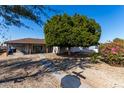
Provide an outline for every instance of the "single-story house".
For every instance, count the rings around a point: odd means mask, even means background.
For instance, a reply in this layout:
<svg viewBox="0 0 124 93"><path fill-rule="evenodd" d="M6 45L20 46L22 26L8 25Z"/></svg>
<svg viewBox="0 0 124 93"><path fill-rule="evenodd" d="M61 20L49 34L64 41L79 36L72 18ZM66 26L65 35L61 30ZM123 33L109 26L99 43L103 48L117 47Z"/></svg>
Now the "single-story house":
<svg viewBox="0 0 124 93"><path fill-rule="evenodd" d="M25 39L21 39L6 41L5 44L6 44L8 49L17 49L15 50L25 53L23 54L28 54L41 53L50 52L53 50L51 48L47 48L46 45L45 40L43 39L27 38L23 38Z"/></svg>
<svg viewBox="0 0 124 93"><path fill-rule="evenodd" d="M47 53L51 52L56 53L60 53L67 52L68 49L66 48L61 48L61 52L60 49L60 48L56 46L49 48L51 47L47 48L46 45L45 40L43 39L27 38L23 38L25 39L21 39L6 41L5 43L7 46L8 51L10 49L16 49L16 50L21 52L25 54L29 54L42 53ZM98 47L96 46L92 46L87 48L79 47L71 47L71 52L97 52L98 54Z"/></svg>

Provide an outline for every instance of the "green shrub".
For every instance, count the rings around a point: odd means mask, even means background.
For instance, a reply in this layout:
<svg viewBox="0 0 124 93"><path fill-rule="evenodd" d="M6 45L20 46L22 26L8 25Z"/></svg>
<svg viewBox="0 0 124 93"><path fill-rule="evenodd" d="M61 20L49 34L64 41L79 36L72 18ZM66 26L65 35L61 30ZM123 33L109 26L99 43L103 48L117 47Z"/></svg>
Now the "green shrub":
<svg viewBox="0 0 124 93"><path fill-rule="evenodd" d="M97 53L93 53L91 56L91 62L94 63L98 63L99 58L99 54Z"/></svg>

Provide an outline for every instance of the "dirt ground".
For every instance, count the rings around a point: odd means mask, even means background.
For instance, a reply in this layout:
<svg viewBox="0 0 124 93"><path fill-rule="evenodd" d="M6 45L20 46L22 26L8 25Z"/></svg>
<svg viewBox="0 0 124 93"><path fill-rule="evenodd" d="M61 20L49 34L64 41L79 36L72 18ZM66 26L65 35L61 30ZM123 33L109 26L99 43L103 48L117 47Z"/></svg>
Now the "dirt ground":
<svg viewBox="0 0 124 93"><path fill-rule="evenodd" d="M59 88L60 86L57 79L55 79L57 78L49 74L46 75L33 78L35 77L31 77L25 79L25 80L18 82L11 81L11 82L2 83L0 84L0 88Z"/></svg>
<svg viewBox="0 0 124 93"><path fill-rule="evenodd" d="M1 58L5 59L7 57L7 53L5 52L6 53L1 53L0 55L0 59Z"/></svg>
<svg viewBox="0 0 124 93"><path fill-rule="evenodd" d="M82 81L86 83L95 88L117 88L115 87L120 88L124 88L124 68L120 67L114 67L107 65L109 64L102 63L98 63L100 64L89 64L90 68L86 68L83 70L80 68L71 69L71 73L73 71L79 72L84 71L80 74L83 75L85 78L86 76L86 79L82 79Z"/></svg>
<svg viewBox="0 0 124 93"><path fill-rule="evenodd" d="M54 54L51 53L47 54L43 54L31 55L27 55L19 57L9 57L5 59L1 58L0 59L0 87L7 87L11 88L16 87L23 87L23 88L27 87L34 88L32 87L41 88L56 88L61 87L61 80L64 76L69 75L74 75L81 79L80 80L81 84L80 87L97 88L113 88L120 87L118 88L124 87L124 68L122 67L117 67L111 66L107 64L103 63L94 64L88 63L81 58L78 58L57 56ZM47 62L47 65L44 65L44 63L46 64ZM79 74L77 74L73 73L75 72Z"/></svg>

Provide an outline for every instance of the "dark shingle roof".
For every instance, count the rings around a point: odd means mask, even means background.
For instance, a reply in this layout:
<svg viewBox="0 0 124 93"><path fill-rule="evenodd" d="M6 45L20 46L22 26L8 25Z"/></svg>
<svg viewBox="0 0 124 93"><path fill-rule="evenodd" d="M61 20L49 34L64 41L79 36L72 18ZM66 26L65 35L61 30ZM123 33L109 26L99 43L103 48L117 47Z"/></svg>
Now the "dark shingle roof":
<svg viewBox="0 0 124 93"><path fill-rule="evenodd" d="M45 40L43 39L30 38L23 38L25 39L20 39L7 41L6 40L5 44L45 44Z"/></svg>

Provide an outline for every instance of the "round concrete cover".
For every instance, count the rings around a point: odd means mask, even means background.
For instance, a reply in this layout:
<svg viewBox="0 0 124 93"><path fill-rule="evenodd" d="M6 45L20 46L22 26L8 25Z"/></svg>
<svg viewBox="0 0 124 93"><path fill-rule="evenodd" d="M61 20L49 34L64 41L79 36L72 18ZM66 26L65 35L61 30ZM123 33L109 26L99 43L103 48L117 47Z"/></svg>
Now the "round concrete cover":
<svg viewBox="0 0 124 93"><path fill-rule="evenodd" d="M64 88L79 88L81 84L80 80L81 79L74 75L68 75L64 76L61 80L61 87Z"/></svg>

